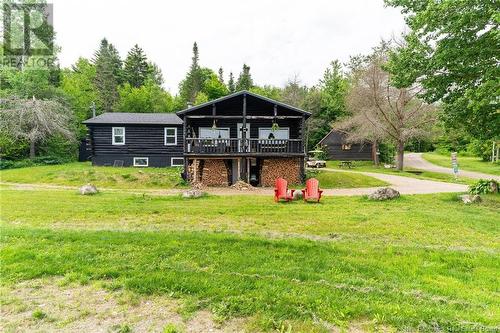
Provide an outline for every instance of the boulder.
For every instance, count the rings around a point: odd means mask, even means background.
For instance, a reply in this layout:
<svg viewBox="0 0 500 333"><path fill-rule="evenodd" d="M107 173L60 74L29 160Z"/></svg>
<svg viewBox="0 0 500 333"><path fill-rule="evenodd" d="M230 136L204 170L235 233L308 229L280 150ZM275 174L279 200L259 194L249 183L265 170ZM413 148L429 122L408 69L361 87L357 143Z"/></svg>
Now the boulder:
<svg viewBox="0 0 500 333"><path fill-rule="evenodd" d="M79 190L80 194L85 195L93 195L98 193L97 187L92 184L89 183L81 187L80 188Z"/></svg>
<svg viewBox="0 0 500 333"><path fill-rule="evenodd" d="M296 190L295 192L294 190L293 196L293 200L299 200L303 198L303 194L301 190Z"/></svg>
<svg viewBox="0 0 500 333"><path fill-rule="evenodd" d="M400 193L397 191L389 187L384 187L386 188L381 188L370 194L368 197L371 200L378 200L382 201L384 200L388 200L400 197Z"/></svg>
<svg viewBox="0 0 500 333"><path fill-rule="evenodd" d="M193 188L182 193L182 197L185 198L198 198L202 197L206 195L206 192L202 191L199 189Z"/></svg>
<svg viewBox="0 0 500 333"><path fill-rule="evenodd" d="M482 201L481 197L479 195L475 195L463 194L465 195L460 195L459 197L464 204L467 204L478 203Z"/></svg>

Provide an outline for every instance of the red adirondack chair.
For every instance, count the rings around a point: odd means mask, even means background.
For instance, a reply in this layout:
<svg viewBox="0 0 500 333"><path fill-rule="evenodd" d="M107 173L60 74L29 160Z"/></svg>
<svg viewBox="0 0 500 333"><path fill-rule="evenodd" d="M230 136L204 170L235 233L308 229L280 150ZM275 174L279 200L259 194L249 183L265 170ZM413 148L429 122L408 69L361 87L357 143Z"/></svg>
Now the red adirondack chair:
<svg viewBox="0 0 500 333"><path fill-rule="evenodd" d="M287 183L286 179L281 178L277 178L275 184L275 190L274 188L275 193L274 198L275 202L279 202L280 199L285 199L283 200L289 201L293 199L293 194L295 190L288 190Z"/></svg>
<svg viewBox="0 0 500 333"><path fill-rule="evenodd" d="M319 182L316 178L311 178L306 181L306 187L303 191L302 189L303 197L304 201L309 201L307 200L313 199L319 202L323 191L319 189Z"/></svg>

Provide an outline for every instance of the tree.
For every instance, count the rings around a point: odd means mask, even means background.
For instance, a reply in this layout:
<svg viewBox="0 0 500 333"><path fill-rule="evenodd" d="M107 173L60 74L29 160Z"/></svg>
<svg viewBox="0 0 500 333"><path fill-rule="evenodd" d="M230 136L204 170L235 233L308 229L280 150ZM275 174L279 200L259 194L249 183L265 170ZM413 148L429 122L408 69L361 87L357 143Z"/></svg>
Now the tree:
<svg viewBox="0 0 500 333"><path fill-rule="evenodd" d="M353 74L352 88L347 98L347 103L350 114L347 119L334 126L346 130L349 134L348 138L353 141L358 141L368 140L376 142L385 139L392 141L397 146L397 170L403 170L404 147L409 140L427 136L430 132L430 128L435 123L437 116L435 108L417 97L423 88L417 84L403 88L397 88L391 85L391 75L383 69L388 60L385 53L376 52L359 65Z"/></svg>
<svg viewBox="0 0 500 333"><path fill-rule="evenodd" d="M112 112L116 103L118 102L118 85L121 83L123 78L121 61L117 51L112 44L109 44L107 40L103 39L101 42L99 50L95 54L93 62L96 68L96 76L94 82L95 85L99 94L100 104L104 112Z"/></svg>
<svg viewBox="0 0 500 333"><path fill-rule="evenodd" d="M228 94L228 90L224 83L220 81L216 74L211 70L207 68L202 68L203 76L202 74L203 80L202 87L200 92L204 93L207 96L208 100L216 99L224 96Z"/></svg>
<svg viewBox="0 0 500 333"><path fill-rule="evenodd" d="M202 75L201 68L199 64L199 52L198 47L196 42L194 42L193 47L193 51L192 62L189 70L184 80L180 82L179 87L179 93L182 99L187 102L194 103L197 94L201 91L202 83Z"/></svg>
<svg viewBox="0 0 500 333"><path fill-rule="evenodd" d="M116 107L119 112L172 112L174 108L174 102L172 97L169 93L165 91L152 80L147 80L141 87L135 87L128 83L128 82L119 88L119 95L120 97L119 102Z"/></svg>
<svg viewBox="0 0 500 333"><path fill-rule="evenodd" d="M250 88L250 91L260 95L263 96L276 100L281 101L282 99L281 93L282 93L281 89L277 87L269 85L266 85L262 86L254 86Z"/></svg>
<svg viewBox="0 0 500 333"><path fill-rule="evenodd" d="M96 75L96 67L88 60L80 57L71 69L65 69L62 74L62 80L61 89L63 90L69 101L72 109L80 126L80 136L83 136L86 132L86 127L81 122L91 117L92 115L91 105L94 103L100 103L99 97L99 93L94 84ZM96 106L100 109L100 104Z"/></svg>
<svg viewBox="0 0 500 333"><path fill-rule="evenodd" d="M387 5L401 8L411 32L405 36L405 43L395 50L388 65L394 84L401 88L418 82L424 87L423 96L429 102L441 101L443 105L443 118L448 126L458 128L463 127L468 133L477 138L486 139L500 136L500 121L499 104L500 86L498 82L500 75L500 66L498 66L498 54L500 47L498 12L498 2L486 0L437 1L385 0Z"/></svg>
<svg viewBox="0 0 500 333"><path fill-rule="evenodd" d="M229 77L228 84L227 86L230 93L234 93L236 90L234 79L233 73L231 72L230 71Z"/></svg>
<svg viewBox="0 0 500 333"><path fill-rule="evenodd" d="M163 74L161 70L156 64L152 62L148 62L148 72L147 79L151 80L159 86L163 86L164 80Z"/></svg>
<svg viewBox="0 0 500 333"><path fill-rule="evenodd" d="M135 44L133 48L129 51L125 60L123 72L125 81L129 83L133 87L137 88L142 86L150 74L151 69L149 65L146 57L142 49L136 44Z"/></svg>
<svg viewBox="0 0 500 333"><path fill-rule="evenodd" d="M245 64L244 64L241 72L236 83L236 89L237 91L246 90L250 90L251 87L253 87L253 81L250 72L250 67Z"/></svg>
<svg viewBox="0 0 500 333"><path fill-rule="evenodd" d="M220 83L224 84L224 74L223 69L221 66L218 71L218 79Z"/></svg>
<svg viewBox="0 0 500 333"><path fill-rule="evenodd" d="M36 154L36 149L37 145L55 135L62 135L68 140L74 140L74 136L73 132L70 128L73 121L71 111L64 105L54 100L20 99L15 97L3 102L0 112L0 133L10 136L16 139L29 141L30 147L30 159L34 158Z"/></svg>
<svg viewBox="0 0 500 333"><path fill-rule="evenodd" d="M300 108L302 108L306 97L308 92L307 86L302 85L297 75L292 78L293 79L289 79L283 90L282 95L282 101L287 104Z"/></svg>
<svg viewBox="0 0 500 333"><path fill-rule="evenodd" d="M317 107L312 113L309 123L309 144L314 147L331 129L331 123L345 114L346 108L345 101L348 90L348 80L342 69L341 64L337 61L332 61L320 80L318 86L312 89L313 99L319 98L319 106L316 102L312 103Z"/></svg>

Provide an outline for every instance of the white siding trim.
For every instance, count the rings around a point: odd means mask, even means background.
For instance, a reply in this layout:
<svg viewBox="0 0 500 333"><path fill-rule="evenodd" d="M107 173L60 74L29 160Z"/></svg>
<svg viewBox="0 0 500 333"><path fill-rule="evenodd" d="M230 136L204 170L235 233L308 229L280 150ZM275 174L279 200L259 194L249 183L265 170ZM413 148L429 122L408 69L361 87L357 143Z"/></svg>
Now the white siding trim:
<svg viewBox="0 0 500 333"><path fill-rule="evenodd" d="M164 145L170 146L174 146L177 145L177 127L165 127L164 130ZM174 143L167 143L167 130L171 130L172 128L175 132L174 137ZM168 136L171 137L171 135Z"/></svg>
<svg viewBox="0 0 500 333"><path fill-rule="evenodd" d="M173 166L184 166L184 159L181 157L171 157L171 161L170 165ZM181 164L173 164L173 160L175 159L179 159L183 161L182 162Z"/></svg>
<svg viewBox="0 0 500 333"><path fill-rule="evenodd" d="M136 167L148 167L149 165L149 158L147 157L134 157L133 160L133 166ZM144 165L139 165L136 163L136 159L144 159L146 160L146 164Z"/></svg>
<svg viewBox="0 0 500 333"><path fill-rule="evenodd" d="M125 145L125 127L112 127L112 145ZM115 136L122 136L123 138L123 142L116 142L115 140ZM123 133L122 135L115 135L115 129L122 129Z"/></svg>

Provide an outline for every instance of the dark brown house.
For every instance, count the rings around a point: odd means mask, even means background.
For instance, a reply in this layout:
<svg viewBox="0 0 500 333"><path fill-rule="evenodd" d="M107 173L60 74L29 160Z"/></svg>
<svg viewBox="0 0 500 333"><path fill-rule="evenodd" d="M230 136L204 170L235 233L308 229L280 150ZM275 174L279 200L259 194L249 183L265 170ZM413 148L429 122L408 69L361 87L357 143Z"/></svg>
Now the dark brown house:
<svg viewBox="0 0 500 333"><path fill-rule="evenodd" d="M310 113L268 98L246 91L235 93L176 113L183 121L185 169L188 179L201 182L207 185L225 185L232 184L241 179L254 185L273 186L276 178L283 177L291 183L300 183L304 177L305 139L305 123Z"/></svg>
<svg viewBox="0 0 500 333"><path fill-rule="evenodd" d="M299 183L304 179L305 137L305 123L311 113L247 91L241 91L224 97L171 114L125 113L106 113L83 122L89 127L89 142L92 164L97 165L155 167L184 166L184 174L187 179L211 186L231 185L240 179L258 186L273 186L276 178L283 177L291 183Z"/></svg>
<svg viewBox="0 0 500 333"><path fill-rule="evenodd" d="M349 143L345 140L346 134L337 130L332 130L318 143L326 153L329 160L373 160L372 144L368 142L360 143Z"/></svg>

